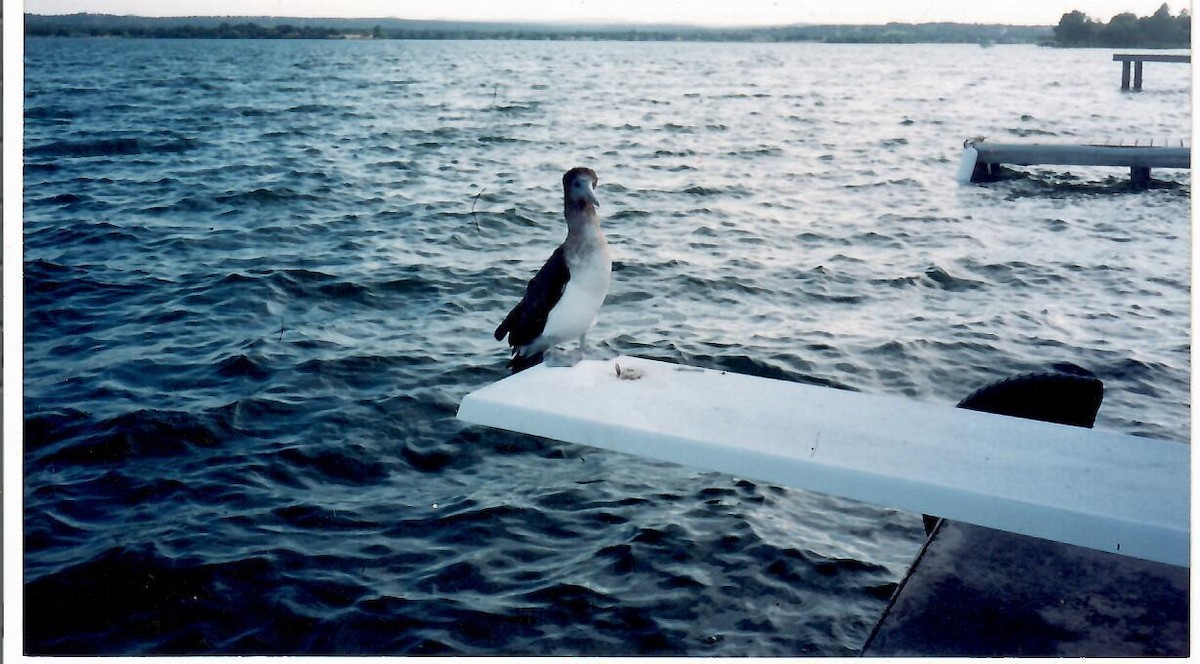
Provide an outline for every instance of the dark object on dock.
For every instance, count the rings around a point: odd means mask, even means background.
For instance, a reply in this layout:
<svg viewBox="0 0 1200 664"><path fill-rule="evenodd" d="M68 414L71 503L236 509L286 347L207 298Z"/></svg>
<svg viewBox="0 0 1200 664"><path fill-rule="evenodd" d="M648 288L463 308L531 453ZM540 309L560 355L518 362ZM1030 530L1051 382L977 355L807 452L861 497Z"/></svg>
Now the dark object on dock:
<svg viewBox="0 0 1200 664"><path fill-rule="evenodd" d="M865 644L864 656L1187 656L1189 652L1189 569L928 516L924 517L929 538ZM1103 397L1103 383L1088 371L1074 368L1058 373L1021 376L989 385L964 399L958 407L1091 428Z"/></svg>
<svg viewBox="0 0 1200 664"><path fill-rule="evenodd" d="M1190 55L1152 54L1113 54L1113 61L1122 61L1122 73L1121 90L1126 91L1131 90L1130 83L1131 64L1133 71L1133 91L1142 91L1143 69L1144 62L1159 62L1190 63Z"/></svg>
<svg viewBox="0 0 1200 664"><path fill-rule="evenodd" d="M1067 425L1092 428L1103 399L1104 389L1103 382L1085 369L1076 367L1070 372L1027 374L993 383L976 391L958 403L956 407L977 411ZM931 534L939 518L923 514L926 535Z"/></svg>
<svg viewBox="0 0 1200 664"><path fill-rule="evenodd" d="M1104 390L1103 382L1086 369L1076 368L1072 373L1060 372L1022 375L991 384L973 393L957 404L959 408L1061 424L1091 428L1103 400Z"/></svg>
<svg viewBox="0 0 1200 664"><path fill-rule="evenodd" d="M1028 166L1040 165L1114 166L1130 168L1133 182L1139 185L1148 184L1151 168L1190 168L1191 162L1189 141L1185 139L1136 139L1097 144L1017 144L991 143L981 140L969 140L964 143L964 161L960 168L960 182L968 172L970 182L992 181L998 178L1001 164Z"/></svg>

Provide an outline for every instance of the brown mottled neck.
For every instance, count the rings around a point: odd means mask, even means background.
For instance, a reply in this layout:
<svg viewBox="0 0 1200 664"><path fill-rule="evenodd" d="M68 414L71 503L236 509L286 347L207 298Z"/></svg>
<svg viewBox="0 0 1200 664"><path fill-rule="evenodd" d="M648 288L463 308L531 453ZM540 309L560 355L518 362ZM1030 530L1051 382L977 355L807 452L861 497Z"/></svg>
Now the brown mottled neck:
<svg viewBox="0 0 1200 664"><path fill-rule="evenodd" d="M594 205L588 201L578 201L564 200L564 216L567 222L569 233L574 233L592 227L599 229L599 218Z"/></svg>

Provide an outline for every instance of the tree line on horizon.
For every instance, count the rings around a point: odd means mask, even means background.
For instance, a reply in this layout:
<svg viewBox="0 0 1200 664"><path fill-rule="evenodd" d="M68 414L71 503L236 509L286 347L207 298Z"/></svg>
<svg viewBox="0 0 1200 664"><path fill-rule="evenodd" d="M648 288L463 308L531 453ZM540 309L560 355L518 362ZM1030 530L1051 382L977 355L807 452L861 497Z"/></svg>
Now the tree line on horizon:
<svg viewBox="0 0 1200 664"><path fill-rule="evenodd" d="M248 22L234 24L226 23L216 26L202 26L191 24L164 26L123 28L119 31L107 31L103 28L89 29L86 36L103 36L135 38L182 39L335 39L344 37L343 33L332 28L316 26L298 26L287 24L269 26ZM51 35L34 35L37 36L64 36L64 30L58 29Z"/></svg>
<svg viewBox="0 0 1200 664"><path fill-rule="evenodd" d="M466 39L785 42L880 43L1036 43L1050 37L1050 26L1019 26L942 23L867 25L804 25L750 28L712 28L682 25L492 23L461 21L428 21L397 19L332 19L263 17L172 17L158 18L86 14L56 16L25 14L25 35L30 36L66 37L75 36L141 38L274 39Z"/></svg>
<svg viewBox="0 0 1200 664"><path fill-rule="evenodd" d="M1099 22L1076 10L1063 15L1057 26L1018 26L941 23L866 25L802 25L753 28L706 28L687 26L582 25L499 23L389 19L317 19L265 17L197 17L155 18L81 13L61 16L25 14L26 36L76 36L183 39L459 39L695 41L871 43L1035 43L1062 47L1181 48L1190 47L1190 16L1185 9L1175 18L1165 3L1153 15L1140 18L1129 12L1116 15L1107 23Z"/></svg>
<svg viewBox="0 0 1200 664"><path fill-rule="evenodd" d="M1139 17L1131 13L1119 13L1106 23L1096 21L1078 10L1065 13L1053 30L1055 45L1063 47L1163 48L1190 48L1191 17L1185 8L1178 16L1172 16L1168 6L1165 2L1155 13L1147 17Z"/></svg>

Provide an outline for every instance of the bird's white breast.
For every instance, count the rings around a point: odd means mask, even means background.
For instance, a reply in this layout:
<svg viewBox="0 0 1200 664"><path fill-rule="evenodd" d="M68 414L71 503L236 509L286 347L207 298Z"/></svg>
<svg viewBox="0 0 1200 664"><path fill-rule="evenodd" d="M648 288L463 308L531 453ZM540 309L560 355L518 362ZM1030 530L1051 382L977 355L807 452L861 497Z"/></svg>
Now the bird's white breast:
<svg viewBox="0 0 1200 664"><path fill-rule="evenodd" d="M576 251L567 251L566 259L570 273L570 278L560 299L548 316L543 335L552 345L577 339L591 327L608 292L611 272L611 255L601 235L597 241Z"/></svg>

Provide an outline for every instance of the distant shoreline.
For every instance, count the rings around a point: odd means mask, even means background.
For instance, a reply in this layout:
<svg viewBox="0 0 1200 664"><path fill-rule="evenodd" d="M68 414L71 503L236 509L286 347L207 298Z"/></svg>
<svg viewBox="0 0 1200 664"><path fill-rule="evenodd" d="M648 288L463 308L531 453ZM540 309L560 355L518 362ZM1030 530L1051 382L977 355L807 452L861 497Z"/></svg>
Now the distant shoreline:
<svg viewBox="0 0 1200 664"><path fill-rule="evenodd" d="M391 19L352 19L257 17L183 17L159 18L94 14L78 14L58 16L25 14L25 35L32 37L98 37L188 39L418 39L678 41L723 42L767 42L882 43L1038 44L1053 38L1053 27L947 23L864 25L807 25L729 28L674 25L496 23Z"/></svg>

